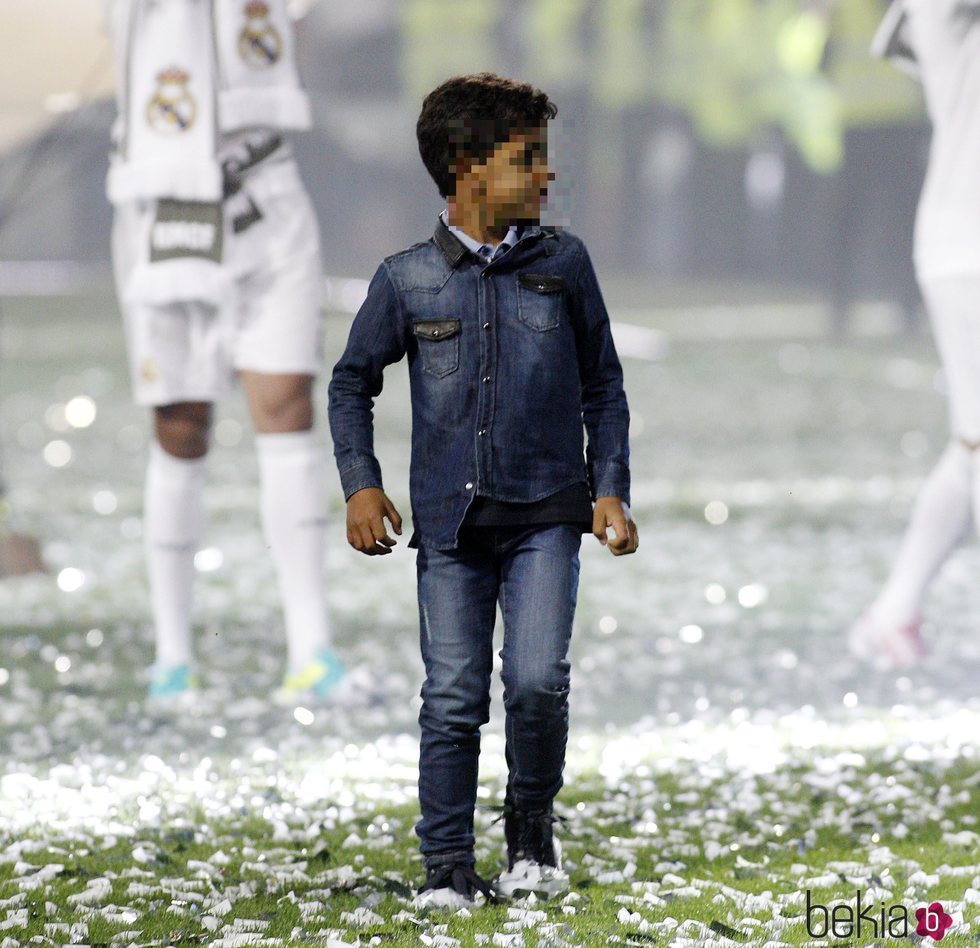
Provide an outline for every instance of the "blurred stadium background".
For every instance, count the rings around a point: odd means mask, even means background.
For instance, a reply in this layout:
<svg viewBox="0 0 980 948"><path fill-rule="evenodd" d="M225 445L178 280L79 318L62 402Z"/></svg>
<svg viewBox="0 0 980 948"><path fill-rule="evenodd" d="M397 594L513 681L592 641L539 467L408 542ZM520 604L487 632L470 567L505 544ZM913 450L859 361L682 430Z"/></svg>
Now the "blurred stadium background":
<svg viewBox="0 0 980 948"><path fill-rule="evenodd" d="M818 299L839 327L862 300L886 300L897 318L913 319L920 308L910 266L911 225L928 142L919 95L914 83L868 56L868 42L886 4L880 0L362 0L314 3L299 27L303 73L313 96L317 129L296 139L300 162L319 211L327 272L368 277L380 257L427 235L440 202L417 157L413 128L423 94L447 75L489 69L527 79L549 91L562 119L559 165L571 204L565 219L591 246L601 273L637 280L637 293L711 287L776 288ZM47 6L1 0L8 45L0 102L0 292L42 291L107 276L110 210L103 193L113 73L110 49L101 31L101 0L60 0L56 17Z"/></svg>
<svg viewBox="0 0 980 948"><path fill-rule="evenodd" d="M609 678L630 718L651 705L649 685L685 628L716 629L675 671L677 694L658 684L659 708L668 714L685 694L710 696L715 707L810 702L832 714L863 671L836 647L884 575L918 485L946 441L944 380L922 318L911 266L911 231L929 135L917 86L867 52L886 0L327 0L309 4L299 29L303 70L316 110L316 131L295 138L301 165L320 215L329 306L324 366L336 361L365 283L381 257L429 235L441 202L418 158L413 128L423 94L448 75L490 69L528 79L548 90L559 106L557 213L586 239L596 260L623 355L633 420L634 509L648 537L645 554L614 570L589 548L586 567L610 579L583 608L583 651L603 641L610 655L623 654L596 630L611 615L607 589L631 588L634 680L628 701L617 676ZM42 628L57 640L66 622L136 623L135 637L148 652L147 608L139 534L148 417L129 400L121 329L108 272L110 209L104 195L114 70L97 0L61 0L56 20L47 7L0 0L0 12L11 36L0 93L0 470L10 489L0 501L0 529L39 537L51 578L0 589L0 629ZM216 531L202 559L201 621L220 618L262 637L279 624L270 562L263 556L253 514L256 474L244 401L238 396L220 408L209 491ZM937 651L915 693L927 709L938 695L973 695L970 661L980 640L959 641L971 622L970 594L978 550L957 557L934 593ZM378 449L395 502L407 509L407 377L403 366L391 372L377 412ZM409 598L393 621L371 614L330 583L340 642L373 652L376 642L401 639L414 620ZM327 571L366 588L393 583L337 542ZM867 681L862 699L884 708L913 687L909 678ZM760 650L778 674L770 690L737 686ZM400 546L397 556L409 596L412 556ZM331 502L339 524L343 498L331 469ZM361 642L363 621L375 623L375 635ZM219 599L209 613L208 582Z"/></svg>
<svg viewBox="0 0 980 948"><path fill-rule="evenodd" d="M643 808L629 795L657 783L657 821L628 831L658 858L679 840L723 880L767 889L751 910L773 939L782 931L781 885L741 856L779 859L852 890L853 857L878 867L886 843L931 874L976 859L976 741L980 728L977 545L956 555L937 584L926 613L931 656L906 674L873 674L846 653L843 635L884 577L919 485L947 440L943 377L925 326L911 266L912 225L929 137L917 86L867 53L885 0L323 0L310 6L299 30L303 74L312 94L317 128L294 143L320 218L328 296L325 368L339 358L358 298L380 258L430 234L441 203L418 158L413 130L423 94L448 75L490 69L535 82L559 104L557 213L590 244L618 335L632 412L633 509L644 539L639 555L615 560L587 537L573 649L573 734L564 807L574 808L576 834L613 866L624 865L609 826L632 826ZM326 590L338 648L380 680L382 699L373 706L284 713L265 701L281 674L281 623L273 569L257 524L257 469L241 393L220 406L209 465L207 546L198 553L195 621L207 702L199 713L164 723L143 706L152 639L140 532L149 415L132 403L109 265L110 208L104 195L114 70L97 0L0 0L4 48L0 92L0 482L0 736L0 866L0 895L8 895L30 837L53 847L87 845L86 876L139 859L128 840L186 833L189 799L207 815L200 829L221 847L289 845L337 819L333 803L389 825L378 807L401 806L394 864L414 886L410 839L419 676L412 554L401 544L379 563L343 543L343 497L333 470ZM390 370L376 413L377 447L390 495L407 514L408 389L404 365ZM14 577L2 558L18 534L42 553L48 573ZM610 932L623 932L619 889L611 883L590 889ZM500 796L501 720L497 713L486 734L491 795ZM52 921L75 922L80 875L60 882ZM668 772L702 796L671 825ZM840 832L840 850L813 845L815 809ZM758 778L775 781L764 834L755 812ZM904 893L961 899L966 884L944 882ZM672 924L716 908L699 894L695 908L671 901ZM342 832L328 875L355 864ZM227 922L264 910L292 912L243 898ZM752 820L717 809L728 793L746 802ZM573 794L599 786L601 820ZM143 927L155 910L117 891ZM956 918L976 923L977 880ZM152 868L189 876L188 854ZM159 925L191 928L183 907ZM63 847L30 859L61 864Z"/></svg>

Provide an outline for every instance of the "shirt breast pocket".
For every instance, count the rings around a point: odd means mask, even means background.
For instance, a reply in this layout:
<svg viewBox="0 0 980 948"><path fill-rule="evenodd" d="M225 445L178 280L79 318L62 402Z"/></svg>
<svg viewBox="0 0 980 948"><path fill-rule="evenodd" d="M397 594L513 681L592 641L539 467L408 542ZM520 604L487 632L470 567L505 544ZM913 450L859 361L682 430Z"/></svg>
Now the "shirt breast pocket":
<svg viewBox="0 0 980 948"><path fill-rule="evenodd" d="M459 348L461 325L461 319L450 319L423 320L413 323L412 329L418 343L419 353L424 371L434 376L442 378L456 371L459 365Z"/></svg>
<svg viewBox="0 0 980 948"><path fill-rule="evenodd" d="M545 331L553 329L559 325L564 301L565 280L560 276L547 274L521 273L517 278L518 317L525 324L535 331Z"/></svg>

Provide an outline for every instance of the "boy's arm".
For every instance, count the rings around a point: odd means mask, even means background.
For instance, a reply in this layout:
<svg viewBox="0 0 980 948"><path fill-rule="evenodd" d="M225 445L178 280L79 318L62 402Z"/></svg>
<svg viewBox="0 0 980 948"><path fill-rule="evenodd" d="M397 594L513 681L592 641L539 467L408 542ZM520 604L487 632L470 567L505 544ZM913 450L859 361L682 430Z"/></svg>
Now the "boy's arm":
<svg viewBox="0 0 980 948"><path fill-rule="evenodd" d="M629 447L629 412L623 384L622 368L613 341L609 319L590 257L584 247L571 298L571 306L576 335L578 365L581 385L583 419L588 439L586 456L590 485L595 500L594 533L605 545L607 526L613 527L617 537L608 544L614 554L633 552L638 544L637 532L629 511L630 494Z"/></svg>
<svg viewBox="0 0 980 948"><path fill-rule="evenodd" d="M336 461L348 509L348 541L358 550L370 554L387 552L394 542L385 531L382 518L388 517L396 533L401 533L401 518L383 491L381 468L374 453L373 432L373 402L382 390L384 367L400 360L405 353L405 340L399 302L386 268L382 263L371 282L366 299L355 317L344 353L334 368L329 388L329 420Z"/></svg>

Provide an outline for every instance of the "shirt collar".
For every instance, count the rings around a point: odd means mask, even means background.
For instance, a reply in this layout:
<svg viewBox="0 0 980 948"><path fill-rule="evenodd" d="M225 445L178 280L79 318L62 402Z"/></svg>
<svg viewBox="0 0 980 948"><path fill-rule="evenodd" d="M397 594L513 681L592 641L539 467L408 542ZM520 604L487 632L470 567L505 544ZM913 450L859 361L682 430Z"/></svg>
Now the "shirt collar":
<svg viewBox="0 0 980 948"><path fill-rule="evenodd" d="M487 243L479 243L463 230L449 223L448 218L448 209L444 209L440 214L440 218L449 230L463 245L467 249L481 260L488 261L505 252L518 243L518 233L516 226L511 226L500 243L495 246Z"/></svg>

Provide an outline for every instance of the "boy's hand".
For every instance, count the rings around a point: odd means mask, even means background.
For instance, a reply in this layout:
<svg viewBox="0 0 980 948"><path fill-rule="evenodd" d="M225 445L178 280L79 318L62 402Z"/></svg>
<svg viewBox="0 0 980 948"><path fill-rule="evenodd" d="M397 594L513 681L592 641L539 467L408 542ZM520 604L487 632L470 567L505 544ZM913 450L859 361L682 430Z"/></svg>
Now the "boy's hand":
<svg viewBox="0 0 980 948"><path fill-rule="evenodd" d="M388 535L384 522L386 517L396 534L402 535L402 522L399 513L381 488L369 487L355 492L347 501L347 539L352 547L367 555L388 555L397 541Z"/></svg>
<svg viewBox="0 0 980 948"><path fill-rule="evenodd" d="M638 529L631 517L629 508L619 497L606 496L597 498L594 509L593 522L593 533L602 545L607 546L614 556L630 554L637 550L639 543ZM612 539L607 538L606 531L611 526L616 536Z"/></svg>

